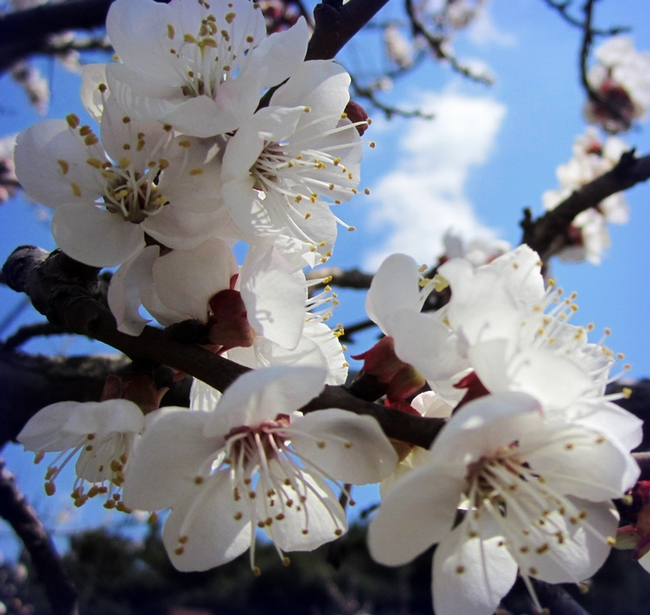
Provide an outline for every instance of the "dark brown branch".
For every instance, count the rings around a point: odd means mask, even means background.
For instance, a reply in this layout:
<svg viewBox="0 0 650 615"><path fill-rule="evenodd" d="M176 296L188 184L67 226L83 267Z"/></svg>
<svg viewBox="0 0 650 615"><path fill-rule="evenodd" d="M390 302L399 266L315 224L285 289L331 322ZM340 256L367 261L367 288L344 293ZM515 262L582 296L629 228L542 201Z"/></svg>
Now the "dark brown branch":
<svg viewBox="0 0 650 615"><path fill-rule="evenodd" d="M520 223L524 231L522 241L540 254L542 260L546 261L568 244L567 231L577 215L591 207L595 207L608 196L627 189L650 178L650 154L638 159L632 151L624 154L615 168L601 176L574 192L554 209L547 212L537 220L533 220L531 210L526 210L524 220Z"/></svg>
<svg viewBox="0 0 650 615"><path fill-rule="evenodd" d="M0 449L9 441L14 441L28 420L42 408L50 404L66 400L83 402L99 400L108 374L124 375L131 368L129 360L122 355L106 356L92 356L50 357L5 350L0 346L0 441ZM163 405L188 406L191 377L175 382L173 370L160 366L153 374L156 386L170 388L163 399Z"/></svg>
<svg viewBox="0 0 650 615"><path fill-rule="evenodd" d="M63 2L47 4L29 9L0 16L0 73L6 70L12 65L27 56L48 50L50 36L71 30L90 30L104 26L108 10L113 0L67 0Z"/></svg>
<svg viewBox="0 0 650 615"><path fill-rule="evenodd" d="M347 42L363 28L378 11L386 4L388 0L351 0L344 5L341 0L325 0L316 6L314 11L315 29L310 41L305 59L309 60L334 58Z"/></svg>
<svg viewBox="0 0 650 615"><path fill-rule="evenodd" d="M45 315L52 323L64 326L76 333L97 339L121 351L131 358L169 366L199 379L222 392L240 375L249 369L210 352L195 344L182 342L174 338L173 331L146 327L138 338L118 332L115 320L109 310L92 296L97 270L74 261L59 251L49 253L33 246L22 246L14 251L3 267L7 284L14 290L28 294L35 308ZM343 387L328 386L304 408L305 412L330 408L341 408L355 413L373 416L379 421L388 436L425 447L429 447L444 422L438 419L427 419L402 413L355 397Z"/></svg>
<svg viewBox="0 0 650 615"><path fill-rule="evenodd" d="M7 470L4 460L0 458L0 516L9 523L17 535L22 541L31 558L32 563L45 590L55 615L74 615L78 614L77 605L77 592L65 573L60 559L45 529L34 511L16 485L13 475Z"/></svg>
<svg viewBox="0 0 650 615"><path fill-rule="evenodd" d="M356 268L347 270L337 267L324 267L310 271L307 275L308 279L313 279L332 278L328 283L329 284L345 288L363 289L367 291L374 275L365 273Z"/></svg>

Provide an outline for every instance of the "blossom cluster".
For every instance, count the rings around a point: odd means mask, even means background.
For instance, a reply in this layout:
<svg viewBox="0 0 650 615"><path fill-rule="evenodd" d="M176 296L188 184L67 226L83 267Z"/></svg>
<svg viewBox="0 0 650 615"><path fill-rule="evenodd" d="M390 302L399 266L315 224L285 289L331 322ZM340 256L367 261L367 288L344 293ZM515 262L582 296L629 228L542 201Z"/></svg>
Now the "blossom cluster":
<svg viewBox="0 0 650 615"><path fill-rule="evenodd" d="M601 100L589 100L585 106L584 115L589 122L603 127L607 131L613 133L627 131L634 120L645 119L650 105L650 53L636 51L631 37L620 34L609 39L596 50L597 63L589 69L587 79L590 85L599 96Z"/></svg>
<svg viewBox="0 0 650 615"><path fill-rule="evenodd" d="M406 563L437 542L433 565L433 597L435 613L492 614L520 573L536 601L531 578L553 583L581 581L591 576L602 564L615 540L618 516L612 503L634 485L640 471L629 451L641 442L641 421L611 402L617 397L604 394L612 366L622 359L602 344L587 340L593 325L581 328L568 322L577 310L574 294L566 297L553 284L545 291L538 255L523 245L477 268L464 258L451 259L440 266L434 280L423 279L417 263L405 255L389 256L375 276L367 300L368 314L392 340L396 359L413 367L425 378L432 391L416 397L412 408L425 416L451 416L429 450L403 450L398 479L386 482L381 505L369 528L369 547L376 560L392 566ZM424 300L431 291L452 291L448 303L436 312L420 313Z"/></svg>
<svg viewBox="0 0 650 615"><path fill-rule="evenodd" d="M36 124L16 137L16 175L29 197L53 209L52 232L59 248L72 258L94 267L115 267L107 299L120 331L137 337L153 317L163 327L189 320L199 323L201 346L257 371L242 377L223 395L196 381L190 409L159 408L161 394L141 381L107 385L102 401L90 404L63 401L43 409L25 427L19 440L38 454L61 451L46 472L46 493L53 494L62 468L75 457L77 479L71 492L76 506L98 496L105 499L105 506L123 511L171 509L163 536L173 562L180 570L201 570L229 561L254 544L256 530L264 529L282 553L313 548L345 532L345 514L328 481L359 484L385 479L396 465L396 454L375 420L334 409L303 415L299 410L327 384L343 384L348 368L338 330L326 325L337 297L328 289L309 292L325 279L307 280L304 270L329 260L341 221L331 209L358 193L362 134L370 122L361 108L349 101L350 76L332 60L303 61L310 33L304 17L268 36L262 8L246 0L174 0L166 5L151 0L116 0L108 14L107 31L117 56L114 62L83 67L81 99L96 128L74 114ZM240 266L232 247L244 242L246 257Z"/></svg>
<svg viewBox="0 0 650 615"><path fill-rule="evenodd" d="M623 154L630 149L622 139L612 136L601 139L596 128L589 125L584 133L576 138L573 145L573 158L567 163L559 166L556 171L560 188L543 192L542 201L546 210L552 210L577 190L614 168L619 162ZM594 264L600 264L602 253L610 247L607 223L626 224L628 220L628 207L623 193L619 192L608 197L599 203L597 207L588 209L580 213L571 223L567 245L558 255L564 261L579 261L586 260Z"/></svg>
<svg viewBox="0 0 650 615"><path fill-rule="evenodd" d="M250 368L222 393L195 379L188 408L160 406L164 393L145 377L109 378L100 402L58 402L38 412L17 438L38 457L59 452L46 470L46 493L53 494L62 469L76 458L73 498L78 507L96 496L121 512L169 510L162 537L172 563L181 571L203 570L226 563L248 550L255 573L255 535L264 531L286 564L288 552L311 550L344 534L348 523L336 487L349 497L349 484L381 483L383 501L369 528L369 547L375 559L389 565L403 564L437 542L432 586L436 614L490 615L521 573L533 595L531 577L552 583L584 580L601 566L615 540L618 518L612 502L634 486L639 470L630 452L641 441L641 422L617 406L605 392L612 367L622 359L600 342L588 341L593 326L571 325L576 297L544 283L538 255L525 246L509 251L502 245L477 243L466 248L450 236L433 280L407 255L389 256L375 276L367 297L367 312L385 337L363 355L363 372L385 387L387 408L447 421L429 450L388 439L375 419L335 408L305 411L326 385L343 385L348 373L339 330L326 324L336 300L324 279L308 279L304 271L329 260L341 221L331 209L358 193L363 133L370 121L348 97L349 75L333 60L304 61L310 31L304 19L268 36L261 8L247 0L115 0L106 23L117 60L84 68L81 97L97 129L74 115L39 123L18 135L15 153L16 175L30 197L54 209L51 229L62 252L92 267L115 267L107 299L120 332L137 337L153 318L162 327L193 320L200 346ZM612 140L601 146L590 132L576 144L576 160L561 173L562 190L572 190L613 165L623 146ZM236 242L244 242L247 254L240 265L233 249ZM439 295L433 311L422 310L434 290ZM619 216L621 205L602 206Z"/></svg>

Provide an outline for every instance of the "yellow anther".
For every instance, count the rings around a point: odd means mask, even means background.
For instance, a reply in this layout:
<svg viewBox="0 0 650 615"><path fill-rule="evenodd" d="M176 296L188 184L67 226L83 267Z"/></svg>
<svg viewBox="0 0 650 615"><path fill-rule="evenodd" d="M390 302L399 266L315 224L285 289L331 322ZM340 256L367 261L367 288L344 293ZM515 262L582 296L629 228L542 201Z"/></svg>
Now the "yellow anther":
<svg viewBox="0 0 650 615"><path fill-rule="evenodd" d="M449 286L449 282L440 274L436 274L433 279L434 289L438 292L440 292Z"/></svg>
<svg viewBox="0 0 650 615"><path fill-rule="evenodd" d="M63 174L65 175L68 173L69 169L69 163L65 160L61 159L57 160Z"/></svg>
<svg viewBox="0 0 650 615"><path fill-rule="evenodd" d="M91 146L97 144L99 141L95 134L90 134L84 138L84 142L86 146Z"/></svg>
<svg viewBox="0 0 650 615"><path fill-rule="evenodd" d="M236 16L237 15L233 12L228 12L230 13L226 14L225 19L228 24L232 24Z"/></svg>
<svg viewBox="0 0 650 615"><path fill-rule="evenodd" d="M123 156L119 158L119 164L122 169L126 169L130 166L131 162L131 158L128 156Z"/></svg>
<svg viewBox="0 0 650 615"><path fill-rule="evenodd" d="M102 93L104 93L107 91L107 87L106 84L102 83L101 82L98 86L98 90Z"/></svg>
<svg viewBox="0 0 650 615"><path fill-rule="evenodd" d="M196 176L200 175L204 173L204 169L202 168L196 168L189 171L189 173L190 176Z"/></svg>
<svg viewBox="0 0 650 615"><path fill-rule="evenodd" d="M102 161L96 158L92 157L86 160L86 163L90 166L97 169L101 169L102 167Z"/></svg>
<svg viewBox="0 0 650 615"><path fill-rule="evenodd" d="M623 394L625 399L629 399L632 394L632 389L628 387L624 387L622 390L622 394Z"/></svg>
<svg viewBox="0 0 650 615"><path fill-rule="evenodd" d="M79 117L75 114L69 114L66 116L66 120L70 128L75 129L79 126L80 122L80 121Z"/></svg>
<svg viewBox="0 0 650 615"><path fill-rule="evenodd" d="M196 43L196 40L194 36L188 33L187 33L183 35L183 41L186 43Z"/></svg>
<svg viewBox="0 0 650 615"><path fill-rule="evenodd" d="M81 187L75 182L71 182L71 188L74 195L79 199L82 195Z"/></svg>
<svg viewBox="0 0 650 615"><path fill-rule="evenodd" d="M56 490L55 484L52 482L46 482L44 486L45 491L48 496L53 496Z"/></svg>

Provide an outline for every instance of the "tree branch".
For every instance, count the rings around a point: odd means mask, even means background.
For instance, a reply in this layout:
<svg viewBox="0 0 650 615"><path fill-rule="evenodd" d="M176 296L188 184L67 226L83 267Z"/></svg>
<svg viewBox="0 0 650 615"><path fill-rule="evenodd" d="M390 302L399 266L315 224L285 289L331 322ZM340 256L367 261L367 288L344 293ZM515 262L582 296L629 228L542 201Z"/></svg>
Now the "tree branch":
<svg viewBox="0 0 650 615"><path fill-rule="evenodd" d="M569 227L577 215L591 207L595 207L608 196L627 189L650 178L650 154L637 159L633 150L624 154L613 169L574 192L554 209L547 212L537 220L533 220L531 210L525 210L524 220L520 223L523 229L522 243L526 244L539 253L542 260L546 261L568 244L569 239L567 235Z"/></svg>
<svg viewBox="0 0 650 615"><path fill-rule="evenodd" d="M305 60L326 59L332 59L355 34L365 26L376 13L386 4L389 0L351 0L345 4L340 0L324 0L314 8L315 30L310 40Z"/></svg>
<svg viewBox="0 0 650 615"><path fill-rule="evenodd" d="M250 369L206 350L200 346L175 339L173 328L161 329L146 326L140 337L129 336L118 331L115 320L109 310L92 296L98 270L74 261L58 250L50 253L33 246L22 246L14 251L2 268L8 285L17 292L26 292L34 306L54 324L65 326L72 331L101 341L123 352L132 359L150 361L155 364L161 363L199 379L222 392L240 375ZM373 416L377 419L388 436L428 448L444 423L441 419L428 419L407 414L355 397L343 386L326 386L323 391L301 410L305 412L331 408L339 408L360 414Z"/></svg>
<svg viewBox="0 0 650 615"><path fill-rule="evenodd" d="M65 573L60 559L45 529L34 511L16 485L14 477L7 469L4 460L0 458L0 516L9 523L17 535L22 541L30 555L32 563L37 571L40 580L43 585L54 612L58 615L74 615L78 614L77 605L77 592Z"/></svg>
<svg viewBox="0 0 650 615"><path fill-rule="evenodd" d="M104 27L108 10L113 0L67 0L57 3L50 3L22 11L0 15L0 73L18 61L36 53L43 52L51 47L48 40L50 36L71 30L87 30Z"/></svg>

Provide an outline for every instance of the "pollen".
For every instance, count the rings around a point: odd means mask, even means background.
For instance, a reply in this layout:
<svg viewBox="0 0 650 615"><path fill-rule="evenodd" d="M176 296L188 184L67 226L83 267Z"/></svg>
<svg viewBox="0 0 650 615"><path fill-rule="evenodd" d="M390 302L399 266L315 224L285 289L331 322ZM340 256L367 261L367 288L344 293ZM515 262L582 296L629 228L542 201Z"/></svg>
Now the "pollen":
<svg viewBox="0 0 650 615"><path fill-rule="evenodd" d="M79 198L82 196L82 192L80 186L75 182L71 182L70 186L71 184L72 191L74 195L75 196Z"/></svg>
<svg viewBox="0 0 650 615"><path fill-rule="evenodd" d="M456 567L455 572L460 575L464 573L466 569L465 568L463 565L460 565Z"/></svg>
<svg viewBox="0 0 650 615"><path fill-rule="evenodd" d="M233 12L229 12L231 13L226 14L225 19L228 24L232 24L232 23L237 15Z"/></svg>
<svg viewBox="0 0 650 615"><path fill-rule="evenodd" d="M69 169L69 164L66 160L60 159L56 161L59 165L63 174L65 175L68 173Z"/></svg>

